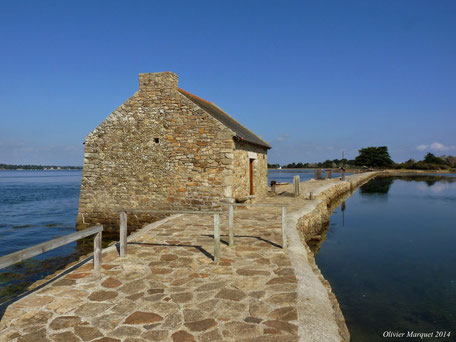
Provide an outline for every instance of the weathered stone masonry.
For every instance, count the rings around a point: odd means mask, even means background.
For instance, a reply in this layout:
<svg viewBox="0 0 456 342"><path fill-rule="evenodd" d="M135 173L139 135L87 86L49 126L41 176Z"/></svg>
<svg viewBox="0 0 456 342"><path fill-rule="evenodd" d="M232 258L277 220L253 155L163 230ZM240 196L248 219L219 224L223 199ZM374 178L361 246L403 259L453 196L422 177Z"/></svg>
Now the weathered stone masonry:
<svg viewBox="0 0 456 342"><path fill-rule="evenodd" d="M253 174L255 175L253 181L253 199L265 197L268 190L267 177L267 155L261 147L252 145L241 141L236 141L235 144L233 176L234 174L233 191L233 197L237 199L244 199L252 196L250 193L250 184L249 175L250 161L253 161Z"/></svg>
<svg viewBox="0 0 456 342"><path fill-rule="evenodd" d="M261 198L267 191L267 151L270 147L266 142L240 124L213 104L178 88L178 76L171 72L139 74L139 90L111 114L93 131L89 134L85 142L85 155L77 222L78 230L101 222L107 230L116 230L118 226L118 209L123 208L164 210L185 209L200 209L218 206L221 200L230 201ZM143 214L129 216L129 226L137 228L158 218ZM253 171L253 198L250 183L250 163Z"/></svg>

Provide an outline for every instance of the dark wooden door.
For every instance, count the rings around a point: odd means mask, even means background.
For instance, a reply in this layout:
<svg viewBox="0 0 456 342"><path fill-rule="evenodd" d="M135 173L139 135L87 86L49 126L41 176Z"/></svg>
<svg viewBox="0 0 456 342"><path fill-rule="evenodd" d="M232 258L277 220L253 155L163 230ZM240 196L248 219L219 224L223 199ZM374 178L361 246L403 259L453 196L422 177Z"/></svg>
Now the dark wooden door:
<svg viewBox="0 0 456 342"><path fill-rule="evenodd" d="M250 195L254 195L254 185L253 180L254 182L253 175L253 165L254 159L249 159L249 179L250 191Z"/></svg>

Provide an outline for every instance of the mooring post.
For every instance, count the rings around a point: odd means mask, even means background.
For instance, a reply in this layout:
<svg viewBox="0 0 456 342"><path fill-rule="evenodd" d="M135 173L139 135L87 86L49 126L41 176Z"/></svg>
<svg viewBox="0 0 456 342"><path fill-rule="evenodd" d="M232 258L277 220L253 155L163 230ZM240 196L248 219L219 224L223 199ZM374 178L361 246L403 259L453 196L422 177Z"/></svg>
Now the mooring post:
<svg viewBox="0 0 456 342"><path fill-rule="evenodd" d="M220 260L220 217L218 213L215 213L214 216L214 262L218 263Z"/></svg>
<svg viewBox="0 0 456 342"><path fill-rule="evenodd" d="M313 198L313 192L309 192L309 200L312 200Z"/></svg>
<svg viewBox="0 0 456 342"><path fill-rule="evenodd" d="M101 268L102 256L102 232L100 232L95 235L94 242L94 254L93 258L94 270L98 272Z"/></svg>
<svg viewBox="0 0 456 342"><path fill-rule="evenodd" d="M332 170L325 170L325 179L331 179L332 177Z"/></svg>
<svg viewBox="0 0 456 342"><path fill-rule="evenodd" d="M229 247L233 247L234 245L234 207L235 206L231 205L229 207L229 218L228 222L229 234Z"/></svg>
<svg viewBox="0 0 456 342"><path fill-rule="evenodd" d="M274 180L272 180L271 183L271 192L274 194L276 194L276 183L278 183Z"/></svg>
<svg viewBox="0 0 456 342"><path fill-rule="evenodd" d="M344 181L345 181L345 172L343 169L341 175L341 180Z"/></svg>
<svg viewBox="0 0 456 342"><path fill-rule="evenodd" d="M300 177L301 176L297 175L293 177L293 186L294 196L299 196L300 190Z"/></svg>
<svg viewBox="0 0 456 342"><path fill-rule="evenodd" d="M120 257L122 257L122 258L127 256L127 216L126 212L121 212L120 215Z"/></svg>
<svg viewBox="0 0 456 342"><path fill-rule="evenodd" d="M286 226L286 207L284 206L282 206L282 248L286 253L287 249L287 243Z"/></svg>

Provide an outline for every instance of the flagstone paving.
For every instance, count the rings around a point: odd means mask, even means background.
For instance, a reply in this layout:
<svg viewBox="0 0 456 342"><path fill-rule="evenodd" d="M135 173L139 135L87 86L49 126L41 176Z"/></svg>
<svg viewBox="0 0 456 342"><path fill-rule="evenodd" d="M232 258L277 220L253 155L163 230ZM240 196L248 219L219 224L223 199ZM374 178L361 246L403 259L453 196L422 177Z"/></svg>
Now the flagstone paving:
<svg viewBox="0 0 456 342"><path fill-rule="evenodd" d="M121 259L115 247L103 252L102 271L95 272L91 261L44 287L10 305L6 311L0 323L0 340L21 342L60 341L134 342L145 341L298 341L297 282L294 270L287 255L281 248L281 208L237 208L235 212L235 246L230 248L227 243L227 214L221 216L222 239L221 260L217 265L213 261L213 217L209 215L181 215L129 240L127 257ZM306 200L303 193L298 199L284 195L271 197L262 202L277 203L290 203L290 210L307 205L312 201ZM304 193L313 190L334 181L306 182Z"/></svg>

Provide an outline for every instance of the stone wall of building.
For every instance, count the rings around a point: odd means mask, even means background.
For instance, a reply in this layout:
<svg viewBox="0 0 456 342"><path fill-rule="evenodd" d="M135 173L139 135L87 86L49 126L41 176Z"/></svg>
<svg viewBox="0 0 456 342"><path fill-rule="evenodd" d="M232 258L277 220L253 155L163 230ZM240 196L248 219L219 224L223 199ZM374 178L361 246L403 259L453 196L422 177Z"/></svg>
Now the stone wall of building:
<svg viewBox="0 0 456 342"><path fill-rule="evenodd" d="M250 180L249 176L250 170L250 159L253 159L253 189L255 200L260 199L265 196L268 190L267 177L267 149L256 145L241 141L236 141L235 143L233 177L233 196L235 200L242 200L247 199L250 195Z"/></svg>
<svg viewBox="0 0 456 342"><path fill-rule="evenodd" d="M85 144L85 156L77 222L78 229L83 229L98 223L104 224L106 229L112 231L118 229L118 210L132 208L160 210L211 208L223 198L231 198L232 194L234 146L233 138L235 134L229 129L197 106L178 91L177 75L168 72L153 74L140 74L140 89L116 110L87 137ZM128 227L136 228L157 218L150 215L129 215L129 222L136 223Z"/></svg>

